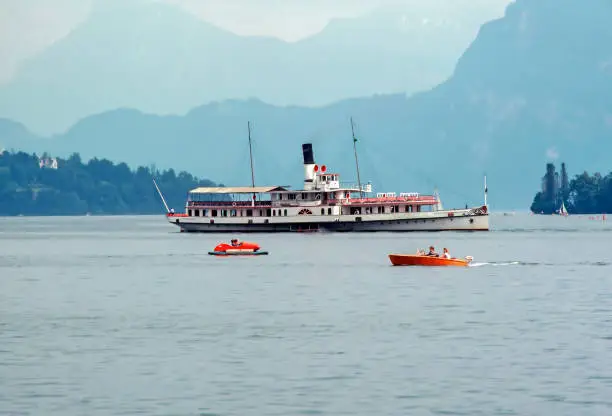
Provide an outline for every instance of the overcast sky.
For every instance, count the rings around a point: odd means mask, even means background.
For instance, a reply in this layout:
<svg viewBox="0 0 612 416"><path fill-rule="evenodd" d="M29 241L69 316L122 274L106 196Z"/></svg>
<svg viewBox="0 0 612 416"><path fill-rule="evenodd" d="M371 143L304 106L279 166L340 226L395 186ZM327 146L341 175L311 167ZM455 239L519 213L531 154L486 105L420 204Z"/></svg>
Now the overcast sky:
<svg viewBox="0 0 612 416"><path fill-rule="evenodd" d="M394 4L408 5L415 10L423 9L429 12L438 7L464 7L486 10L484 14L490 13L491 19L503 14L504 7L513 0L136 0L140 1L162 1L179 5L203 19L238 34L245 35L265 35L278 37L289 41L296 40L317 33L334 17L353 17L365 14L379 7ZM6 81L14 71L19 62L35 54L53 42L65 35L88 16L95 1L104 2L122 2L127 0L0 0L0 82Z"/></svg>

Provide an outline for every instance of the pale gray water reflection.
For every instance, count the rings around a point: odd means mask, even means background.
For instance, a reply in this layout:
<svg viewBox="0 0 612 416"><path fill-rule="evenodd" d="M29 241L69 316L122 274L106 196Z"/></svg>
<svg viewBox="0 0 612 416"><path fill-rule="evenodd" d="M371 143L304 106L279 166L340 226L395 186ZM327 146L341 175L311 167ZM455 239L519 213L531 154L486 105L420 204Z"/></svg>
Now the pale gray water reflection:
<svg viewBox="0 0 612 416"><path fill-rule="evenodd" d="M493 216L494 231L487 233L339 234L238 235L245 239L259 242L271 255L251 258L214 258L205 253L229 235L182 234L158 217L0 218L0 414L13 415L326 415L610 415L612 406L612 223L581 218L542 217L519 214L513 217ZM478 267L456 269L391 267L386 256L389 252L413 252L430 244L449 248L454 256L473 255Z"/></svg>

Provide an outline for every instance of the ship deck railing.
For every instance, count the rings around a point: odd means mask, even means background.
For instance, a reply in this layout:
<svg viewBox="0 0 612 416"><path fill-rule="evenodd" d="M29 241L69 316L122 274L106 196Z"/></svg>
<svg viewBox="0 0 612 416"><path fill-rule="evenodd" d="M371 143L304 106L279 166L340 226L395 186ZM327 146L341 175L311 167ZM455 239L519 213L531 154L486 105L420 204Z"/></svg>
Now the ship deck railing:
<svg viewBox="0 0 612 416"><path fill-rule="evenodd" d="M189 201L187 205L189 207L253 207L251 206L259 207L272 207L272 201L255 201L254 203L251 201Z"/></svg>
<svg viewBox="0 0 612 416"><path fill-rule="evenodd" d="M437 197L429 196L421 196L417 197L382 197L360 198L352 198L339 200L341 204L346 205L362 204L366 205L387 204L401 204L424 205L433 205L438 203Z"/></svg>

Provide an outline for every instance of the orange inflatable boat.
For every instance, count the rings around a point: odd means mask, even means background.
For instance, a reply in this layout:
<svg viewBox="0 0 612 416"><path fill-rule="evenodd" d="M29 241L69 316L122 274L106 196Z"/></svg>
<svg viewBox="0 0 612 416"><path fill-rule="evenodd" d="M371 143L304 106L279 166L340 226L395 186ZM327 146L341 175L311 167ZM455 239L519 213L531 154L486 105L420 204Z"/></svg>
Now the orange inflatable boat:
<svg viewBox="0 0 612 416"><path fill-rule="evenodd" d="M214 249L214 251L207 253L210 255L220 256L241 255L266 255L269 253L264 251L260 251L260 247L258 244L250 242L237 242L237 241L232 244L224 243L218 244Z"/></svg>
<svg viewBox="0 0 612 416"><path fill-rule="evenodd" d="M466 267L472 262L473 258L469 255L463 259L455 258L447 259L442 257L438 257L422 255L389 254L389 258L393 266L453 266Z"/></svg>

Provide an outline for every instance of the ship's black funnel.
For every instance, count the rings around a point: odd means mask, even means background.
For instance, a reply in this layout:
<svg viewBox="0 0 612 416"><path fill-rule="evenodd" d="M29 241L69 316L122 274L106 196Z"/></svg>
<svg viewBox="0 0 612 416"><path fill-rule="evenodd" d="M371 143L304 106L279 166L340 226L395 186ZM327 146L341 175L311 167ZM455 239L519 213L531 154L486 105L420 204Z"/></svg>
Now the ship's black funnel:
<svg viewBox="0 0 612 416"><path fill-rule="evenodd" d="M304 165L310 165L315 163L314 160L312 145L311 143L306 143L302 145Z"/></svg>

